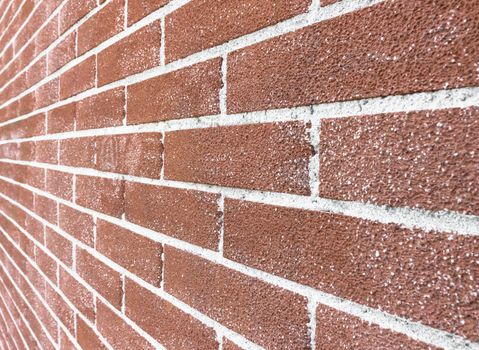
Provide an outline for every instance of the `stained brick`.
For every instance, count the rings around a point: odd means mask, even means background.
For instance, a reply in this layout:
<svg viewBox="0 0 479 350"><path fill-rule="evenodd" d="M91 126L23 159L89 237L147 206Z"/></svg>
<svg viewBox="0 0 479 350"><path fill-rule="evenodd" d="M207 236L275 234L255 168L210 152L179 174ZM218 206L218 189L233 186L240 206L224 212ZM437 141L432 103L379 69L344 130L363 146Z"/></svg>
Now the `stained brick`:
<svg viewBox="0 0 479 350"><path fill-rule="evenodd" d="M86 98L78 102L76 118L76 129L79 130L95 128L109 127L122 125L124 116L125 96L124 88L120 87L103 92Z"/></svg>
<svg viewBox="0 0 479 350"><path fill-rule="evenodd" d="M124 181L105 178L78 175L76 178L76 203L82 206L116 217L121 217L124 212Z"/></svg>

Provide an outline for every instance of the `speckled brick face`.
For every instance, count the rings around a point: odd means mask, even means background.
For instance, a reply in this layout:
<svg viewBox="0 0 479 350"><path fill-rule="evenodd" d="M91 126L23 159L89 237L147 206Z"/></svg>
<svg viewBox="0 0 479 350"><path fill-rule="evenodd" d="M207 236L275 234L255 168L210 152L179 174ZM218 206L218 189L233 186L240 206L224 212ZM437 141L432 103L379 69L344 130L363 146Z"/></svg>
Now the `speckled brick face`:
<svg viewBox="0 0 479 350"><path fill-rule="evenodd" d="M476 0L44 0L0 0L0 349L125 349L276 350L477 349L479 336L479 8Z"/></svg>

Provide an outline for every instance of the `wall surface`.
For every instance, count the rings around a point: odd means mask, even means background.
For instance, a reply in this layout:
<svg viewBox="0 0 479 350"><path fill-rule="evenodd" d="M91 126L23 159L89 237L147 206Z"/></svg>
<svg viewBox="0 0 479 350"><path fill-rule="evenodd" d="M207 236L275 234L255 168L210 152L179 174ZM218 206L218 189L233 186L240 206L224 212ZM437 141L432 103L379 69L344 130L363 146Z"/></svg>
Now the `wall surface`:
<svg viewBox="0 0 479 350"><path fill-rule="evenodd" d="M0 0L0 349L8 349L350 349L479 349L479 5L475 0Z"/></svg>

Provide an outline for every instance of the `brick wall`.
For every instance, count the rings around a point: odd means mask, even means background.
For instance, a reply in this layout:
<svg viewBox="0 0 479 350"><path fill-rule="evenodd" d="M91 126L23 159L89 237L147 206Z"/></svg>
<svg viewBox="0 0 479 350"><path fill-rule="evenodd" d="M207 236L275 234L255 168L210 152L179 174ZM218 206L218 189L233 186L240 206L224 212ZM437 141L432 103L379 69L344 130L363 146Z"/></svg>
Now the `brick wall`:
<svg viewBox="0 0 479 350"><path fill-rule="evenodd" d="M479 7L476 0L257 0L0 0L0 349L221 349L479 349Z"/></svg>

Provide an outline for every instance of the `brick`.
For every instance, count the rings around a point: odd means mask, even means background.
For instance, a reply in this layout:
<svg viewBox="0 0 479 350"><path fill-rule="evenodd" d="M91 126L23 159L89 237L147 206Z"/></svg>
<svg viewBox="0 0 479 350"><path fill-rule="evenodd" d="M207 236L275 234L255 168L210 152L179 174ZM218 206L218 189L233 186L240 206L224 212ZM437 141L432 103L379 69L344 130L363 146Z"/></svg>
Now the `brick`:
<svg viewBox="0 0 479 350"><path fill-rule="evenodd" d="M60 204L59 209L59 224L60 228L77 239L83 242L88 245L93 246L94 242L93 231L94 224L93 219L90 215L80 212L77 210L62 204Z"/></svg>
<svg viewBox="0 0 479 350"><path fill-rule="evenodd" d="M77 175L76 180L76 203L80 205L106 214L112 216L121 217L124 212L124 181L105 178Z"/></svg>
<svg viewBox="0 0 479 350"><path fill-rule="evenodd" d="M80 276L112 305L118 309L121 309L122 297L122 283L120 274L93 256L85 250L77 247L76 252L76 271Z"/></svg>
<svg viewBox="0 0 479 350"><path fill-rule="evenodd" d="M125 314L129 318L143 329L160 343L167 348L182 349L215 349L219 347L216 340L216 333L213 329L206 326L190 315L177 308L170 303L161 298L129 279L126 279L125 286Z"/></svg>
<svg viewBox="0 0 479 350"><path fill-rule="evenodd" d="M129 26L143 18L154 11L167 4L171 0L139 0L135 1L128 1L128 24Z"/></svg>
<svg viewBox="0 0 479 350"><path fill-rule="evenodd" d="M33 64L26 72L26 84L29 88L43 79L47 76L47 61L46 56L44 56Z"/></svg>
<svg viewBox="0 0 479 350"><path fill-rule="evenodd" d="M128 86L127 124L135 124L166 120L193 117L216 114L220 113L219 100L219 92L222 86L221 75L221 59L217 58L188 67Z"/></svg>
<svg viewBox="0 0 479 350"><path fill-rule="evenodd" d="M226 338L224 338L223 341L223 350L241 350L244 348L242 348L230 340Z"/></svg>
<svg viewBox="0 0 479 350"><path fill-rule="evenodd" d="M261 281L169 246L165 246L164 288L168 292L199 311L266 348L285 349L297 348L305 349L309 348L307 300L303 297L288 291Z"/></svg>
<svg viewBox="0 0 479 350"><path fill-rule="evenodd" d="M66 72L61 75L60 80L60 95L61 99L65 99L91 88L95 87L96 71L96 56L91 56L70 69Z"/></svg>
<svg viewBox="0 0 479 350"><path fill-rule="evenodd" d="M35 252L35 261L37 265L44 274L50 279L52 283L57 284L57 272L58 266L55 260L42 250L38 247L36 247Z"/></svg>
<svg viewBox="0 0 479 350"><path fill-rule="evenodd" d="M57 317L59 318L61 322L68 330L70 332L74 334L74 312L60 294L47 283L46 286L46 295L45 299L49 306Z"/></svg>
<svg viewBox="0 0 479 350"><path fill-rule="evenodd" d="M66 132L74 130L75 119L76 113L76 105L78 105L74 102L56 108L48 111L47 118L48 125L47 129L47 133L50 134Z"/></svg>
<svg viewBox="0 0 479 350"><path fill-rule="evenodd" d="M35 141L35 161L42 163L46 163L57 164L57 157L58 141L54 140L47 140L43 141Z"/></svg>
<svg viewBox="0 0 479 350"><path fill-rule="evenodd" d="M122 125L124 116L125 96L124 87L119 87L86 98L77 103L76 130L81 130L95 128L109 127Z"/></svg>
<svg viewBox="0 0 479 350"><path fill-rule="evenodd" d="M81 55L123 30L124 24L124 9L125 7L124 0L113 0L104 7L79 27L78 32L78 54Z"/></svg>
<svg viewBox="0 0 479 350"><path fill-rule="evenodd" d="M83 17L96 7L96 0L86 0L82 1L70 0L62 7L60 14L60 34L62 34L77 22Z"/></svg>
<svg viewBox="0 0 479 350"><path fill-rule="evenodd" d="M113 348L118 349L143 349L145 350L154 349L154 347L142 337L122 319L118 316L104 304L98 300L97 307L97 318L96 322L99 332L103 335Z"/></svg>
<svg viewBox="0 0 479 350"><path fill-rule="evenodd" d="M95 154L96 150L95 143L95 139L92 137L81 137L79 138L75 138L61 139L59 142L59 164L64 165L75 167L95 168Z"/></svg>
<svg viewBox="0 0 479 350"><path fill-rule="evenodd" d="M54 47L48 54L48 73L51 74L59 69L72 60L76 57L76 32L72 32L61 42Z"/></svg>
<svg viewBox="0 0 479 350"><path fill-rule="evenodd" d="M160 43L161 39L160 30L160 22L156 21L149 25L138 30L127 37L112 45L98 54L98 84L101 86L133 74L138 73L160 64Z"/></svg>
<svg viewBox="0 0 479 350"><path fill-rule="evenodd" d="M307 11L311 2L310 0L269 0L253 3L247 0L193 0L166 17L165 31L166 39L166 60L170 62L239 37L276 23Z"/></svg>
<svg viewBox="0 0 479 350"><path fill-rule="evenodd" d="M431 210L453 210L475 215L479 215L479 190L476 179L479 178L479 147L476 141L479 137L479 108L473 107L465 109L455 109L401 113L339 119L322 120L320 142L321 155L320 188L321 196L329 198L401 206L419 207Z"/></svg>
<svg viewBox="0 0 479 350"><path fill-rule="evenodd" d="M47 197L35 193L34 198L34 209L35 213L52 224L57 225L57 202Z"/></svg>
<svg viewBox="0 0 479 350"><path fill-rule="evenodd" d="M47 169L46 174L46 191L50 193L55 196L71 201L72 197L73 175L68 173Z"/></svg>
<svg viewBox="0 0 479 350"><path fill-rule="evenodd" d="M406 229L394 224L385 224L341 215L225 199L224 256L237 262L310 286L319 290L431 326L471 338L477 338L478 334L473 325L477 324L478 316L469 311L476 287L473 278L475 267L474 257L477 253L478 237Z"/></svg>
<svg viewBox="0 0 479 350"><path fill-rule="evenodd" d="M42 28L35 37L35 55L38 55L50 45L58 38L58 14L49 21L47 25Z"/></svg>
<svg viewBox="0 0 479 350"><path fill-rule="evenodd" d="M108 349L101 341L98 336L93 330L82 318L77 316L76 318L77 324L77 332L76 334L78 343L82 349Z"/></svg>
<svg viewBox="0 0 479 350"><path fill-rule="evenodd" d="M59 284L60 288L65 295L76 308L89 320L93 322L95 318L95 313L93 296L91 292L89 291L64 269L60 267L60 277Z"/></svg>
<svg viewBox="0 0 479 350"><path fill-rule="evenodd" d="M126 219L131 222L182 240L210 249L217 250L219 238L219 220L220 214L217 204L219 196L215 194L180 189L127 182L125 188L125 209Z"/></svg>
<svg viewBox="0 0 479 350"><path fill-rule="evenodd" d="M368 323L348 314L339 311L324 305L319 304L316 313L316 347L319 349L336 349L340 350L357 349L366 349L371 347L385 349L400 349L423 350L440 349L415 340L414 340L405 335L381 328L376 325Z"/></svg>
<svg viewBox="0 0 479 350"><path fill-rule="evenodd" d="M59 78L56 78L51 80L39 87L35 91L34 97L35 103L34 108L37 109L45 107L59 101L60 86L59 88L60 81Z"/></svg>
<svg viewBox="0 0 479 350"><path fill-rule="evenodd" d="M46 226L45 235L45 242L47 248L60 260L67 266L72 266L72 242L58 233L54 230Z"/></svg>
<svg viewBox="0 0 479 350"><path fill-rule="evenodd" d="M138 134L113 135L97 137L97 159L96 168L102 171L112 172L137 176L153 178L160 178L162 163L163 146L162 146L160 133L136 133Z"/></svg>
<svg viewBox="0 0 479 350"><path fill-rule="evenodd" d="M160 287L162 263L161 259L162 249L162 244L105 221L98 219L97 224L96 250L108 258L149 283L158 287Z"/></svg>
<svg viewBox="0 0 479 350"><path fill-rule="evenodd" d="M308 129L309 125L299 122L287 122L281 123L261 124L186 130L166 133L165 140L165 179L204 183L232 187L301 194L310 194L308 164L313 151L309 142Z"/></svg>
<svg viewBox="0 0 479 350"><path fill-rule="evenodd" d="M60 334L59 349L62 350L75 350L77 349L66 333L62 330L60 328Z"/></svg>
<svg viewBox="0 0 479 350"><path fill-rule="evenodd" d="M231 53L228 57L228 111L232 113L357 99L477 85L479 81L474 59L479 53L476 45L471 45L479 40L478 23L479 9L473 1L452 2L445 0L437 1L433 11L418 2L402 0L386 2L325 21L308 27Z"/></svg>

